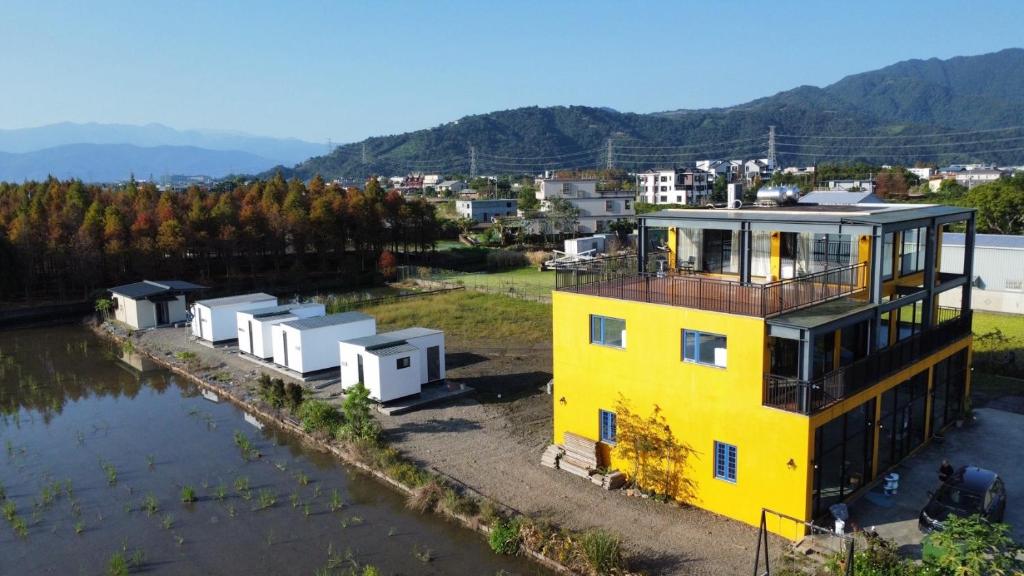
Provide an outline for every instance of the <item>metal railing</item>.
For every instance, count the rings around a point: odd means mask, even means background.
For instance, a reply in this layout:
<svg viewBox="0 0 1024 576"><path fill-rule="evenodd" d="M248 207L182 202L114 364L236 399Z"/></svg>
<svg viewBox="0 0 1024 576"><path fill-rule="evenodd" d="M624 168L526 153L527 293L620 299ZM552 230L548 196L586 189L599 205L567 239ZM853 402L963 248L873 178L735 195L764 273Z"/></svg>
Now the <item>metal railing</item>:
<svg viewBox="0 0 1024 576"><path fill-rule="evenodd" d="M861 263L840 267L798 277L763 284L742 282L695 274L639 272L635 256L593 259L570 268L556 271L555 290L645 302L766 318L860 292L867 287L867 263Z"/></svg>
<svg viewBox="0 0 1024 576"><path fill-rule="evenodd" d="M886 348L870 354L848 365L811 380L806 380L769 374L764 375L763 405L803 414L813 414L878 382L882 379L971 334L972 311L953 308L939 308L936 325Z"/></svg>

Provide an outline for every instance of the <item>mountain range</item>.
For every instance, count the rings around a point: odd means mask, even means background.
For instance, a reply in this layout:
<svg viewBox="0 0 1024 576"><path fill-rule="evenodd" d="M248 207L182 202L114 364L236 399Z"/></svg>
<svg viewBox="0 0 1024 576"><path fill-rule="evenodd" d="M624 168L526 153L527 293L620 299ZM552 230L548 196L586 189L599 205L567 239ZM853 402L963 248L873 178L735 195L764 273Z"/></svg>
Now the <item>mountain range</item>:
<svg viewBox="0 0 1024 576"><path fill-rule="evenodd" d="M803 86L736 106L639 114L587 106L529 107L470 116L429 129L368 139L336 148L329 155L314 157L284 171L287 176L363 177L372 174L400 174L412 171L468 174L475 149L478 173L538 172L547 169L604 166L608 158L607 142L611 139L613 165L629 169L688 163L705 158L746 158L767 156L768 128L775 125L779 164L804 166L826 161L888 163L989 161L1006 164L1024 161L1024 49L1014 48L988 54L947 59L907 60L877 70L851 75L825 87Z"/></svg>
<svg viewBox="0 0 1024 576"><path fill-rule="evenodd" d="M528 107L469 116L433 128L377 137L337 147L324 156L322 144L228 132L177 130L158 124L145 125L60 123L36 128L0 130L0 179L12 181L53 176L99 181L124 180L132 173L141 178L176 174L218 176L242 173L268 175L279 170L289 177L361 178L374 174L396 175L411 172L469 174L475 159L477 173L535 173L546 170L605 166L610 156L614 167L633 169L688 164L704 158L764 158L767 154L769 126L774 126L779 164L805 166L823 162L913 163L919 161L939 163L981 161L1009 164L1024 164L1024 49L1012 48L988 54L947 59L907 60L873 71L851 75L825 87L803 86L735 106L694 110L684 109L642 114L585 106Z"/></svg>
<svg viewBox="0 0 1024 576"><path fill-rule="evenodd" d="M126 180L132 172L139 177L174 175L202 175L218 177L233 173L257 173L279 164L293 164L325 150L324 145L300 140L256 136L238 132L178 130L159 124L136 125L63 122L39 127L19 129L0 130L0 180L15 181L44 178L50 174L62 178L73 177L91 181L109 181Z"/></svg>

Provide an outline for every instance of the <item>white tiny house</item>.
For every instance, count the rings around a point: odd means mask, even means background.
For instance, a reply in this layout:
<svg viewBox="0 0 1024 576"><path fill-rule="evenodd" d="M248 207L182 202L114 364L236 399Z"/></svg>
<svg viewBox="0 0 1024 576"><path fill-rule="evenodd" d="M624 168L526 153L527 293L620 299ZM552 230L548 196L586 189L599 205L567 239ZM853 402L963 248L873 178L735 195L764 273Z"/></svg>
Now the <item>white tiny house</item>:
<svg viewBox="0 0 1024 576"><path fill-rule="evenodd" d="M374 318L359 312L346 312L337 314L293 320L272 325L271 330L272 334L274 362L283 367L303 375L338 367L340 363L338 352L338 341L372 335L376 333L376 322Z"/></svg>
<svg viewBox="0 0 1024 576"><path fill-rule="evenodd" d="M198 338L213 343L218 343L236 340L238 336L237 327L237 312L277 306L277 298L266 293L254 293L197 301L192 308L193 318L191 323L192 334Z"/></svg>
<svg viewBox="0 0 1024 576"><path fill-rule="evenodd" d="M317 303L304 303L300 304L288 304L245 311L236 312L239 351L265 360L273 358L272 331L272 325L297 319L321 316L325 316L325 305Z"/></svg>
<svg viewBox="0 0 1024 576"><path fill-rule="evenodd" d="M187 321L186 306L186 295L205 287L178 280L152 281L144 280L139 282L117 286L109 289L112 297L112 307L115 319L137 330L183 322Z"/></svg>
<svg viewBox="0 0 1024 576"><path fill-rule="evenodd" d="M369 389L371 398L379 402L385 402L420 393L422 385L445 379L445 358L444 335L441 331L417 327L339 342L339 353L341 361L341 382L344 389L350 388L361 382Z"/></svg>

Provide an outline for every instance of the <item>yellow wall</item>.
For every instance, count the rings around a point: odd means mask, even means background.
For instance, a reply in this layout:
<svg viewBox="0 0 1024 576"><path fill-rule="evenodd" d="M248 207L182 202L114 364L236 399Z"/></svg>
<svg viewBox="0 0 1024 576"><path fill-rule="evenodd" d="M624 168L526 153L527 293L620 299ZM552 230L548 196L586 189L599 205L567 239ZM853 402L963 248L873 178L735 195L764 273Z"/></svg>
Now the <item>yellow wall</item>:
<svg viewBox="0 0 1024 576"><path fill-rule="evenodd" d="M810 430L808 417L761 406L766 327L762 319L561 292L553 293L554 378L554 442L561 444L566 430L594 440L599 440L599 409L614 411L621 395L629 400L632 411L646 417L657 404L674 434L694 451L687 463L686 476L694 485L692 504L757 526L762 506L800 519L808 516ZM681 330L685 328L726 335L728 360L725 369L681 361ZM626 320L626 349L619 349L590 344L589 327L591 313ZM737 446L737 480L735 484L714 478L712 449L716 440ZM769 528L785 537L797 539L803 535L803 527L772 517ZM631 468L611 450L611 465L627 473Z"/></svg>

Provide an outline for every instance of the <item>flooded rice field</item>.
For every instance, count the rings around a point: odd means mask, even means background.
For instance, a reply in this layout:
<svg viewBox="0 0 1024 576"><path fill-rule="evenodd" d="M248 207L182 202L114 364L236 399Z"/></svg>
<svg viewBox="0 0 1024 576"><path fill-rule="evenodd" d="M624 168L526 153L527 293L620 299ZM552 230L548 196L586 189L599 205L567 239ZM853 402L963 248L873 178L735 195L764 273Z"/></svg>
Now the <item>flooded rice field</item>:
<svg viewBox="0 0 1024 576"><path fill-rule="evenodd" d="M547 572L523 559L494 556L480 536L437 517L420 515L405 509L403 497L325 454L309 449L288 433L259 423L235 406L201 393L197 387L100 339L81 326L0 331L0 551L0 574L360 574L371 565L381 574L541 574Z"/></svg>

